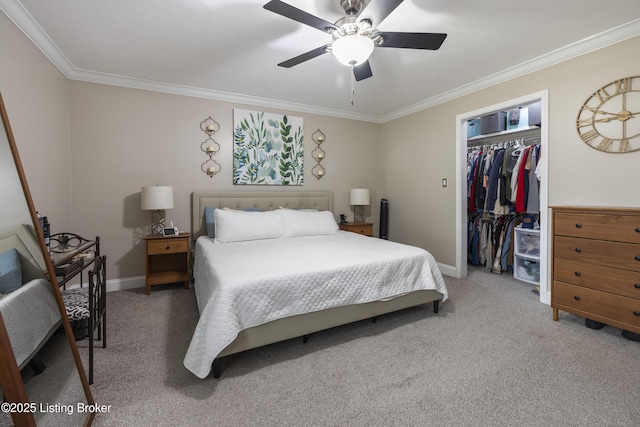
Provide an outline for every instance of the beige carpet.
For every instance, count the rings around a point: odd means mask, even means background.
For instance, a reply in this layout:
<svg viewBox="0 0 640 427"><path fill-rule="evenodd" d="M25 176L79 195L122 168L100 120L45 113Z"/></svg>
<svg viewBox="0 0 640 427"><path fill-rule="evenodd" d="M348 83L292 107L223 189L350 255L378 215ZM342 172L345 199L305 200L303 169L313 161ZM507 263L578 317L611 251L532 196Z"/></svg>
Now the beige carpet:
<svg viewBox="0 0 640 427"><path fill-rule="evenodd" d="M465 281L445 277L451 297L435 315L429 305L380 317L376 323L364 321L314 334L307 345L295 339L230 357L223 365L222 378L200 380L183 367L182 361L198 316L194 292L177 286L156 287L149 297L141 290L108 293L108 349L96 348L94 396L98 403L112 405L111 412L97 416L95 426L517 426L637 426L640 419L640 344L623 339L617 329L608 327L596 332L585 327L583 319L562 312L559 323L552 321L551 308L540 303L528 284L473 268Z"/></svg>

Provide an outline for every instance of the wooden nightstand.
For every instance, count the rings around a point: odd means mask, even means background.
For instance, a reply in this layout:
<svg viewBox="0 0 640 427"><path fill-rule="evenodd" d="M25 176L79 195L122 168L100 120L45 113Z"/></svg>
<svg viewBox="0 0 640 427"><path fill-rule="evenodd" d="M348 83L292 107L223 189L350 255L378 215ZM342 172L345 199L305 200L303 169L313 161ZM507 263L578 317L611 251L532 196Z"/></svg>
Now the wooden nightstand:
<svg viewBox="0 0 640 427"><path fill-rule="evenodd" d="M184 233L177 236L148 236L144 238L146 243L146 292L149 296L152 286L162 284L184 282L185 289L189 289L190 271L190 233Z"/></svg>
<svg viewBox="0 0 640 427"><path fill-rule="evenodd" d="M352 232L372 237L373 235L373 223L339 223L339 228L340 230Z"/></svg>

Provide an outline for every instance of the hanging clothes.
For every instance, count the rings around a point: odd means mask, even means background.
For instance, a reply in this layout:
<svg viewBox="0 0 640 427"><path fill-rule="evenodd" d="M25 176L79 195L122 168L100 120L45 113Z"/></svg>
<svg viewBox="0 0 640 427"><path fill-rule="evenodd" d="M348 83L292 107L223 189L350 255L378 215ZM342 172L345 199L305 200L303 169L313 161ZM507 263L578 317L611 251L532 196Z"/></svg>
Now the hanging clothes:
<svg viewBox="0 0 640 427"><path fill-rule="evenodd" d="M513 272L514 262L514 228L522 222L523 215L528 214L538 215L540 207L540 159L542 154L539 144L527 145L524 139L474 148L469 151L467 160L468 232L468 260L473 265L483 266L493 273L500 274L505 271Z"/></svg>
<svg viewBox="0 0 640 427"><path fill-rule="evenodd" d="M540 146L538 145L532 149L531 160L531 167L529 171L529 186L526 209L526 212L533 214L539 213L540 209L539 179L535 172L537 169L539 162L540 150Z"/></svg>

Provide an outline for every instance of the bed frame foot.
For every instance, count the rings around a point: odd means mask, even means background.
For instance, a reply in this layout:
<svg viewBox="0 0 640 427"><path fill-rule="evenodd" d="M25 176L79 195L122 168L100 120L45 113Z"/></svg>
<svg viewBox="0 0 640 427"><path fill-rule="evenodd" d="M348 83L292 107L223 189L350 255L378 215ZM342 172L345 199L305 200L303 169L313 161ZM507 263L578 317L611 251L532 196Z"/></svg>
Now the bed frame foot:
<svg viewBox="0 0 640 427"><path fill-rule="evenodd" d="M439 306L440 300L435 300L437 301L433 301L433 309L434 313L438 313L439 311Z"/></svg>
<svg viewBox="0 0 640 427"><path fill-rule="evenodd" d="M46 368L45 364L44 364L40 358L36 355L28 362L28 366L32 369L35 375L38 375L42 373Z"/></svg>
<svg viewBox="0 0 640 427"><path fill-rule="evenodd" d="M309 339L311 336L311 334L306 334L301 338L303 338L303 342L304 344L308 343Z"/></svg>
<svg viewBox="0 0 640 427"><path fill-rule="evenodd" d="M215 358L212 365L212 369L213 377L217 379L218 378L220 378L221 372L221 359L219 358Z"/></svg>
<svg viewBox="0 0 640 427"><path fill-rule="evenodd" d="M372 318L371 316L371 319L373 323L377 323L377 316L373 316Z"/></svg>

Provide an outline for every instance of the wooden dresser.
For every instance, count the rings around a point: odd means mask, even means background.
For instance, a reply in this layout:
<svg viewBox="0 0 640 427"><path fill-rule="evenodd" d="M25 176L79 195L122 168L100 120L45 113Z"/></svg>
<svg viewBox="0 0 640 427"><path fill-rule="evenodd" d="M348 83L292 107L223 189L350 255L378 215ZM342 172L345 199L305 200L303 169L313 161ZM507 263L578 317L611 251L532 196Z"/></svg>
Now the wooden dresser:
<svg viewBox="0 0 640 427"><path fill-rule="evenodd" d="M553 207L553 284L551 290L551 300L554 320L558 320L559 310L570 312L579 316L626 330L635 333L640 333L640 209L595 208L587 207Z"/></svg>

